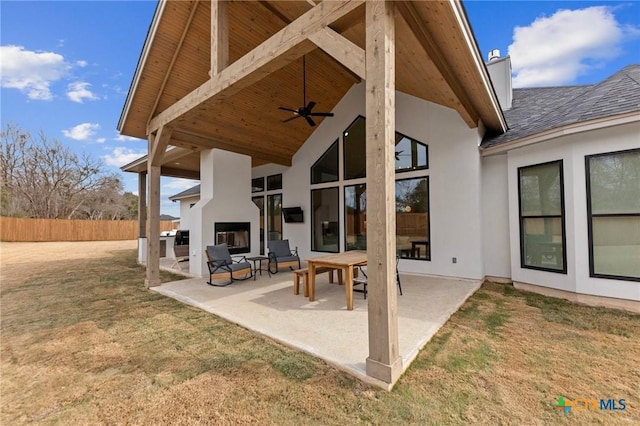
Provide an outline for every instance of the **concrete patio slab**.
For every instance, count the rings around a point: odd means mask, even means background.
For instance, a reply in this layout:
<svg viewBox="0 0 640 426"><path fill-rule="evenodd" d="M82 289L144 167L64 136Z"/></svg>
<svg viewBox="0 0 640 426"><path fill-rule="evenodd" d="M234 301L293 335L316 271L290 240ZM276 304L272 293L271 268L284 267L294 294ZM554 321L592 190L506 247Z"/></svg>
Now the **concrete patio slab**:
<svg viewBox="0 0 640 426"><path fill-rule="evenodd" d="M346 310L345 286L329 283L327 274L317 275L316 299L313 303L302 295L293 295L293 272L281 272L270 277L266 273L255 280L236 281L227 287L213 287L206 284L206 278L192 278L163 284L151 289L157 292L214 314L294 348L307 352L366 382L388 389L388 385L366 375L365 362L368 355L368 337L367 302L361 293L354 294L354 311ZM403 361L403 370L407 368L421 349L447 320L481 285L478 281L401 274L403 296L398 295L399 337L399 351Z"/></svg>

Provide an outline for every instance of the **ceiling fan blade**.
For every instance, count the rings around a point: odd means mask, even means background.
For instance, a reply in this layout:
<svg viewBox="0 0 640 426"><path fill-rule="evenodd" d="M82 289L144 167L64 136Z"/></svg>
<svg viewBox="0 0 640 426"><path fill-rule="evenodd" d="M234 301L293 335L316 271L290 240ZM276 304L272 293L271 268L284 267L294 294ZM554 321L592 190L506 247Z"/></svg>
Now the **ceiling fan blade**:
<svg viewBox="0 0 640 426"><path fill-rule="evenodd" d="M312 116L331 117L335 116L334 115L334 113L317 112L315 113L310 113L307 115Z"/></svg>
<svg viewBox="0 0 640 426"><path fill-rule="evenodd" d="M310 113L313 108L316 104L315 102L311 101L307 104L306 108L307 112L309 112Z"/></svg>
<svg viewBox="0 0 640 426"><path fill-rule="evenodd" d="M278 107L278 109L292 112L296 113L299 111L289 108L284 107L280 106L282 107Z"/></svg>
<svg viewBox="0 0 640 426"><path fill-rule="evenodd" d="M294 116L284 120L282 120L282 123L284 123L288 122L297 118L298 118L302 117L300 115L296 115Z"/></svg>
<svg viewBox="0 0 640 426"><path fill-rule="evenodd" d="M307 115L304 117L309 124L311 126L315 126L316 124L313 120L312 118Z"/></svg>

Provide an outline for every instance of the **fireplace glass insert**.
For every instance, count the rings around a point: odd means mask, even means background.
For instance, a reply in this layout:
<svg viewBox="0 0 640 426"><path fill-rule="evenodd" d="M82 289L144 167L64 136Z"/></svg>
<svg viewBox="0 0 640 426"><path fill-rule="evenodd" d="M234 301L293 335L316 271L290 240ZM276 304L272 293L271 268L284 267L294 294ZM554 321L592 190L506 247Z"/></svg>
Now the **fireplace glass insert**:
<svg viewBox="0 0 640 426"><path fill-rule="evenodd" d="M218 244L226 243L229 249L230 254L235 254L250 253L250 222L216 222L214 227L215 231L215 243Z"/></svg>

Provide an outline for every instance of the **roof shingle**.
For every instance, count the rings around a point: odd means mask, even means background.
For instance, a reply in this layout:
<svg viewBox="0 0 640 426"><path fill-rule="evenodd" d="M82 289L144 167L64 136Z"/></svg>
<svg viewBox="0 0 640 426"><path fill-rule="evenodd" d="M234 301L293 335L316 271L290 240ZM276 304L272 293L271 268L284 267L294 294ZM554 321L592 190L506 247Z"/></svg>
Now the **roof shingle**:
<svg viewBox="0 0 640 426"><path fill-rule="evenodd" d="M640 111L640 64L630 65L598 84L592 85L536 88L514 89L512 109L504 111L504 115L509 127L508 131L500 135L486 135L481 144L482 149L513 141L549 130L572 124L604 118L635 111Z"/></svg>

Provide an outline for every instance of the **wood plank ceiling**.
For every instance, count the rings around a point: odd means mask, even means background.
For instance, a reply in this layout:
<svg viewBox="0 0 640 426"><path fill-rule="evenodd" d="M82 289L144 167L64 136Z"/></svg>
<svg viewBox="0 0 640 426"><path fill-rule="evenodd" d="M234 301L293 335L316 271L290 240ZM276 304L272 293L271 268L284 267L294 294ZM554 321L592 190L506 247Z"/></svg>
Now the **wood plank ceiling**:
<svg viewBox="0 0 640 426"><path fill-rule="evenodd" d="M184 170L184 176L194 177L199 169L199 150L216 147L250 155L254 166L267 163L290 164L292 157L314 130L302 119L282 123L290 114L277 107L299 108L303 103L302 58L282 68L220 103L205 103L176 122L170 145L180 148L167 156L163 164L175 176ZM490 129L500 131L501 122L468 47L464 33L449 2L420 1L416 2L397 2L396 25L396 86L399 91L457 110L470 127L475 127L480 120ZM210 26L211 3L207 1L168 1L149 36L119 126L121 134L146 139L147 126L152 118L189 94L209 79L210 63ZM229 64L234 62L313 7L306 1L232 1L228 3L229 35ZM306 102L316 101L315 111L331 111L339 101L359 78L317 47L306 55ZM331 28L363 49L365 39L364 10L362 6L332 24ZM146 162L140 162L126 170L141 171L146 170ZM319 125L323 119L317 116L316 121Z"/></svg>

